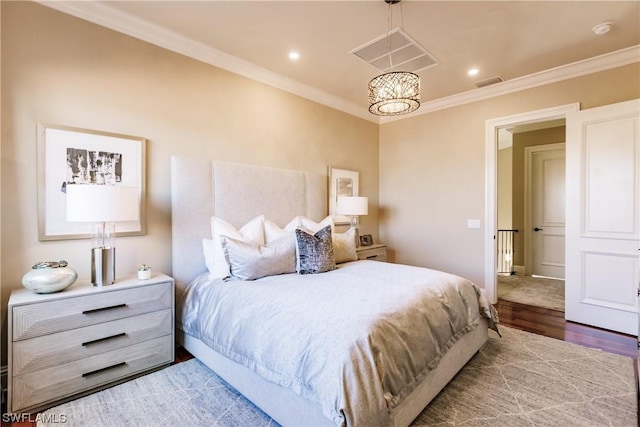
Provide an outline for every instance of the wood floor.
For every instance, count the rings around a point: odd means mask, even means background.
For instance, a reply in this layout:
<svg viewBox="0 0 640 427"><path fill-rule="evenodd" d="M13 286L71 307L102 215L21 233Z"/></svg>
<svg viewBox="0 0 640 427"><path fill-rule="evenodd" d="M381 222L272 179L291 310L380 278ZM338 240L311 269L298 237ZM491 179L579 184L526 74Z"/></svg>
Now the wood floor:
<svg viewBox="0 0 640 427"><path fill-rule="evenodd" d="M499 314L501 324L530 332L605 351L630 357L637 361L638 351L636 337L612 332L566 321L562 312L499 300L495 307ZM9 423L2 420L2 427L36 427L35 413L31 419L16 423ZM175 363L181 363L194 357L181 347L177 347ZM636 371L636 382L638 377L637 365L635 363Z"/></svg>
<svg viewBox="0 0 640 427"><path fill-rule="evenodd" d="M499 300L495 306L498 312L501 324L534 333L589 347L596 348L609 352L626 356L638 360L637 340L635 336L622 334L580 324L566 321L563 312L506 301Z"/></svg>

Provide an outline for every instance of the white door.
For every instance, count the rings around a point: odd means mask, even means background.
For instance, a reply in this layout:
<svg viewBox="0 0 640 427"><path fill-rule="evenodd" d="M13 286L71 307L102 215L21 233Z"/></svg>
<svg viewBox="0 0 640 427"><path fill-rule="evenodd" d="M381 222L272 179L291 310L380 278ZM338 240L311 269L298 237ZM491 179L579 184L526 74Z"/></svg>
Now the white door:
<svg viewBox="0 0 640 427"><path fill-rule="evenodd" d="M566 292L565 319L634 335L638 332L637 288L639 283L640 213L640 99L567 114L567 133L566 154L567 158L566 181L567 214L566 219Z"/></svg>
<svg viewBox="0 0 640 427"><path fill-rule="evenodd" d="M528 200L529 220L527 226L526 241L530 242L531 254L530 258L531 264L529 272L533 275L564 279L565 253L565 143L558 143L531 147L527 147L525 155L529 171Z"/></svg>

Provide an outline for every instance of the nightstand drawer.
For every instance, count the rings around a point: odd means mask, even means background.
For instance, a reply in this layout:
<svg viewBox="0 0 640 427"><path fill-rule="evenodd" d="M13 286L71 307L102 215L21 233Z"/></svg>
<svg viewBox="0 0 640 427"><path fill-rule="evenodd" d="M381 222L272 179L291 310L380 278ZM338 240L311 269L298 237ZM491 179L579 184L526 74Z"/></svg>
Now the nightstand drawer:
<svg viewBox="0 0 640 427"><path fill-rule="evenodd" d="M164 309L172 309L173 289L171 281L155 285L138 287L127 289L110 291L104 290L96 294L18 306L13 308L13 341L17 341L69 330Z"/></svg>
<svg viewBox="0 0 640 427"><path fill-rule="evenodd" d="M173 322L173 314L171 309L160 311L103 323L16 342L13 346L14 375L20 375L68 363L163 336L172 334Z"/></svg>
<svg viewBox="0 0 640 427"><path fill-rule="evenodd" d="M10 409L12 412L30 409L73 395L77 393L107 384L148 369L170 363L173 358L173 335L163 337L93 356L85 359L23 375L13 376L13 398Z"/></svg>
<svg viewBox="0 0 640 427"><path fill-rule="evenodd" d="M385 245L380 247L369 248L363 249L359 248L357 252L358 258L360 260L369 260L382 261L386 261L387 258L386 253L386 249Z"/></svg>

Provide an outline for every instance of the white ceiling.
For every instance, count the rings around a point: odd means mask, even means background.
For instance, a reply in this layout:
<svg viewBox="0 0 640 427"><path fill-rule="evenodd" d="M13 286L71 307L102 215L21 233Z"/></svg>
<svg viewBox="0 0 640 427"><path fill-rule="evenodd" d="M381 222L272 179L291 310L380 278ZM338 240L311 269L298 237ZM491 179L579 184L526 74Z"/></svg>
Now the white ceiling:
<svg viewBox="0 0 640 427"><path fill-rule="evenodd" d="M160 1L40 2L46 5L281 88L356 115L377 121L367 110L367 82L381 72L350 52L387 32L388 6L383 0L321 1ZM637 61L640 54L640 1L405 1L392 7L393 19L392 28L400 27L439 61L439 65L420 71L422 110L477 97L486 97L491 92L512 90L518 85L534 85ZM506 81L493 87L476 89L473 83L499 75ZM611 31L604 35L595 35L591 28L604 21L614 21ZM294 62L287 58L290 50L299 51L301 58ZM472 66L480 69L478 76L469 77L466 73Z"/></svg>

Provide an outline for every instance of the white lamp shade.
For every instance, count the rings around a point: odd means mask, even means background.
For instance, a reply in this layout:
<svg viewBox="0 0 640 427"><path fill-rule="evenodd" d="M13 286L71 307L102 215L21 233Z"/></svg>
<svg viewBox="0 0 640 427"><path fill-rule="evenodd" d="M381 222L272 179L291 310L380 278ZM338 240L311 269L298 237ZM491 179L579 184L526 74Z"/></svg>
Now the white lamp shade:
<svg viewBox="0 0 640 427"><path fill-rule="evenodd" d="M338 197L337 204L337 214L354 216L367 215L368 213L368 197Z"/></svg>
<svg viewBox="0 0 640 427"><path fill-rule="evenodd" d="M139 200L138 189L134 187L107 185L96 185L68 184L66 188L66 219L70 222L110 222L131 221L139 219Z"/></svg>

